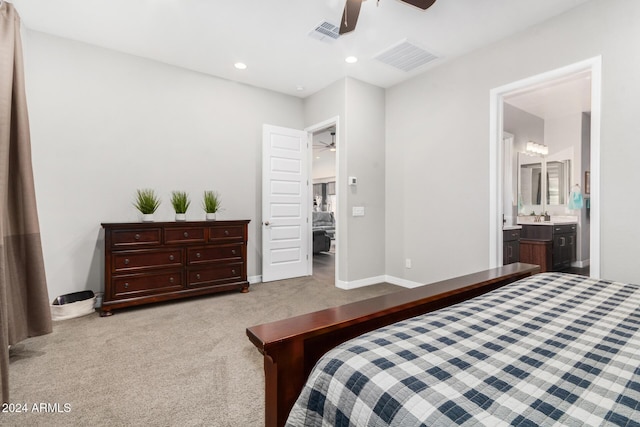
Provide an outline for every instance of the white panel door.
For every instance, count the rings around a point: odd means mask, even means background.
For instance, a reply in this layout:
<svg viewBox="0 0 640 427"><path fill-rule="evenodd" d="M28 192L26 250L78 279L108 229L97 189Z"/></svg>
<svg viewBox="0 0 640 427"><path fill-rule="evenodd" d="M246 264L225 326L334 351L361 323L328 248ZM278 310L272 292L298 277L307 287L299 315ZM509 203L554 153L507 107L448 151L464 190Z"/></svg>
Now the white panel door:
<svg viewBox="0 0 640 427"><path fill-rule="evenodd" d="M268 125L263 125L263 159L262 204L263 208L262 217L262 280L265 282L309 275L309 228L308 217L309 213L308 152L308 135L306 131L290 129Z"/></svg>

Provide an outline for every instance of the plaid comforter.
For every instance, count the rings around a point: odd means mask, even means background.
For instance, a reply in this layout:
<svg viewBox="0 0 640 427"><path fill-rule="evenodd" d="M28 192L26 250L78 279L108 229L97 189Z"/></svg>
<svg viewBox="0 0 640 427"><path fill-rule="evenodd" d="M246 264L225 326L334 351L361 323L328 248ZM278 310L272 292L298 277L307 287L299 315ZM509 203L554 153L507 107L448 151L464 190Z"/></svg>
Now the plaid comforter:
<svg viewBox="0 0 640 427"><path fill-rule="evenodd" d="M466 426L603 425L640 426L640 286L592 279L567 274L545 273L522 280L466 302L382 328L347 342L329 352L318 362L289 417L287 426Z"/></svg>

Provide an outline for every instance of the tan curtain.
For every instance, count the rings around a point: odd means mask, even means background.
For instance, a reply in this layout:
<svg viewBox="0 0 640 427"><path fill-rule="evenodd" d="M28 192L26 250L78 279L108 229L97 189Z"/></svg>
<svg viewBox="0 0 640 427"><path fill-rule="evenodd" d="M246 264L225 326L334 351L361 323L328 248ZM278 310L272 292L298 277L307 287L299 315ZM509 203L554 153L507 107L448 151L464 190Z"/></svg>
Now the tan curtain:
<svg viewBox="0 0 640 427"><path fill-rule="evenodd" d="M24 86L23 63L20 33L20 19L12 4L5 1L0 5L0 368L3 402L9 402L9 357L8 346L21 341L28 337L49 333L52 329L35 197L31 158L30 135Z"/></svg>

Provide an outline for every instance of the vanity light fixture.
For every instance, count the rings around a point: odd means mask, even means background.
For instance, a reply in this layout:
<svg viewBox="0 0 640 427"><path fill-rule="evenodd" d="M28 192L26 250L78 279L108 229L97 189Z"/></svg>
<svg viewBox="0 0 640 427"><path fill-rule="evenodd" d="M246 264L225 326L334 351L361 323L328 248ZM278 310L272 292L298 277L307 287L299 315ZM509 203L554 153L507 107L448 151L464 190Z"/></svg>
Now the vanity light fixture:
<svg viewBox="0 0 640 427"><path fill-rule="evenodd" d="M530 155L539 155L544 156L548 155L548 148L546 145L537 143L532 141L528 141L526 144L526 153Z"/></svg>

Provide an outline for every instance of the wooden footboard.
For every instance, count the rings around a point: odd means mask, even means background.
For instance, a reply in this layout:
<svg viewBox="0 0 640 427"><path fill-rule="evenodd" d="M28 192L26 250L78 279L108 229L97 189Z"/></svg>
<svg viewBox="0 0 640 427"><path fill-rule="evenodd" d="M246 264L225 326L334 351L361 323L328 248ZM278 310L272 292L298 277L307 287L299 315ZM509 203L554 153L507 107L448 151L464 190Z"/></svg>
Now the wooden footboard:
<svg viewBox="0 0 640 427"><path fill-rule="evenodd" d="M516 263L500 267L382 296L248 328L245 333L264 356L265 384L265 423L267 427L284 426L289 413L302 389L307 378L318 359L328 351L341 343L374 329L467 300L528 276L539 272L539 265Z"/></svg>

